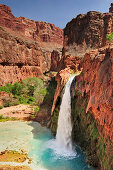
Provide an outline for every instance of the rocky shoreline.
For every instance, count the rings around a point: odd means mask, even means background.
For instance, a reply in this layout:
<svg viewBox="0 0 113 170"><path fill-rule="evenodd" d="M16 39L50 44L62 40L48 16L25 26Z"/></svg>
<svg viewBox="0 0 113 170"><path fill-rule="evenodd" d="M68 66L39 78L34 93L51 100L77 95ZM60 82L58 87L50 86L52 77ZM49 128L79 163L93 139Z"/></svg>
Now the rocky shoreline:
<svg viewBox="0 0 113 170"><path fill-rule="evenodd" d="M28 156L26 152L22 150L23 151L19 152L15 150L7 150L0 152L0 168L3 169L7 169L5 170L9 169L14 170L12 169L16 170L20 169L18 170L30 170L32 169L28 166L25 166L26 164L30 165L32 161L32 159L30 158L28 158ZM28 162L26 163L24 162ZM22 164L23 163L23 166ZM24 164L25 163L25 165Z"/></svg>

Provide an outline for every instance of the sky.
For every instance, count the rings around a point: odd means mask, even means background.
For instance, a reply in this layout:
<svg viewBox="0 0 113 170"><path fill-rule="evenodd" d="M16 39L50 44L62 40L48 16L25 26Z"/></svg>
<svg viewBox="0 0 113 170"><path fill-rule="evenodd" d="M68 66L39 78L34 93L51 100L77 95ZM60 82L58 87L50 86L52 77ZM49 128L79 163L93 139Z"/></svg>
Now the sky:
<svg viewBox="0 0 113 170"><path fill-rule="evenodd" d="M21 16L37 21L45 21L45 22L54 24L62 29L65 28L66 24L74 18L79 14L81 13L84 14L88 12L89 11L98 11L103 13L109 11L110 4L113 3L113 0L0 0L0 4L4 4L10 7L14 16L18 17Z"/></svg>

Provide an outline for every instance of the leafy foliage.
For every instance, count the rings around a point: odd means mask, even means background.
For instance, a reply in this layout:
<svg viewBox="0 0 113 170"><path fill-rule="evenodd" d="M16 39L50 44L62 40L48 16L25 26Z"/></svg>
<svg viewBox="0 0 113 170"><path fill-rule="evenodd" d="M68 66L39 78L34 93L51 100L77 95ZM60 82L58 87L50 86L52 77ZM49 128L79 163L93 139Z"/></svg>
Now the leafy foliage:
<svg viewBox="0 0 113 170"><path fill-rule="evenodd" d="M106 37L107 41L111 42L112 40L113 42L113 31L111 34L107 34Z"/></svg>
<svg viewBox="0 0 113 170"><path fill-rule="evenodd" d="M4 104L5 107L7 107L11 105L24 104L40 105L41 104L44 102L50 103L48 102L53 99L55 88L56 88L55 81L52 80L52 83L44 82L42 79L34 77L30 77L22 81L22 83L16 82L15 81L14 85L10 84L6 84L6 86L4 86L0 87L0 91L4 91L12 94L13 98L11 101L7 100Z"/></svg>
<svg viewBox="0 0 113 170"><path fill-rule="evenodd" d="M13 86L12 87L12 93L13 95L17 95L17 96L22 94L22 90L24 86L22 86L24 85L18 82L15 82Z"/></svg>
<svg viewBox="0 0 113 170"><path fill-rule="evenodd" d="M35 114L37 114L40 108L37 106L34 111Z"/></svg>
<svg viewBox="0 0 113 170"><path fill-rule="evenodd" d="M2 109L4 107L0 105L0 109Z"/></svg>
<svg viewBox="0 0 113 170"><path fill-rule="evenodd" d="M0 115L0 122L3 122L11 120L16 120L16 118L11 118L7 117L9 116L5 117L2 115Z"/></svg>
<svg viewBox="0 0 113 170"><path fill-rule="evenodd" d="M0 91L4 91L8 93L12 93L12 89L13 85L8 83L7 82L6 86L0 86Z"/></svg>

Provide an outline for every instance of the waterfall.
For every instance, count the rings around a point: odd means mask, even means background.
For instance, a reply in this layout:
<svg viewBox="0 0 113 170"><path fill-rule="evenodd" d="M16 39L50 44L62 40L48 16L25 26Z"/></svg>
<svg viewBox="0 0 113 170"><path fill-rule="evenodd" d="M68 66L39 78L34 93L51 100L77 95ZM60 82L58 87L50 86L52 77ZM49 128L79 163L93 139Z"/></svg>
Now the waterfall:
<svg viewBox="0 0 113 170"><path fill-rule="evenodd" d="M60 110L58 120L58 124L56 137L56 141L59 146L60 147L61 147L69 151L72 151L72 130L71 113L71 97L70 90L71 84L75 76L76 75L71 75L69 79L67 83L66 82L65 90L62 100L61 107L60 105Z"/></svg>

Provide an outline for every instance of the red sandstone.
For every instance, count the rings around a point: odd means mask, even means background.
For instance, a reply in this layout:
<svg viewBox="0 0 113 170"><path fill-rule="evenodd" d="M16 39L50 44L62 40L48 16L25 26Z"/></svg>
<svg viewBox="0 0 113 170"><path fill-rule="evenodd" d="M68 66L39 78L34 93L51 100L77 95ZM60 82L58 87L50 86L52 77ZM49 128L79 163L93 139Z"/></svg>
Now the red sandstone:
<svg viewBox="0 0 113 170"><path fill-rule="evenodd" d="M4 85L7 83L13 83L16 81L21 81L21 80L32 76L41 77L43 73L50 70L51 66L51 62L53 54L54 53L54 57L56 57L55 54L60 57L61 59L61 51L63 43L63 30L62 30L54 25L49 23L47 23L40 21L35 21L22 17L16 18L18 17L14 17L9 7L4 5L0 5L0 71L1 69L0 76L0 85ZM56 72L56 67L55 69L51 69ZM56 53L53 52L55 49Z"/></svg>

